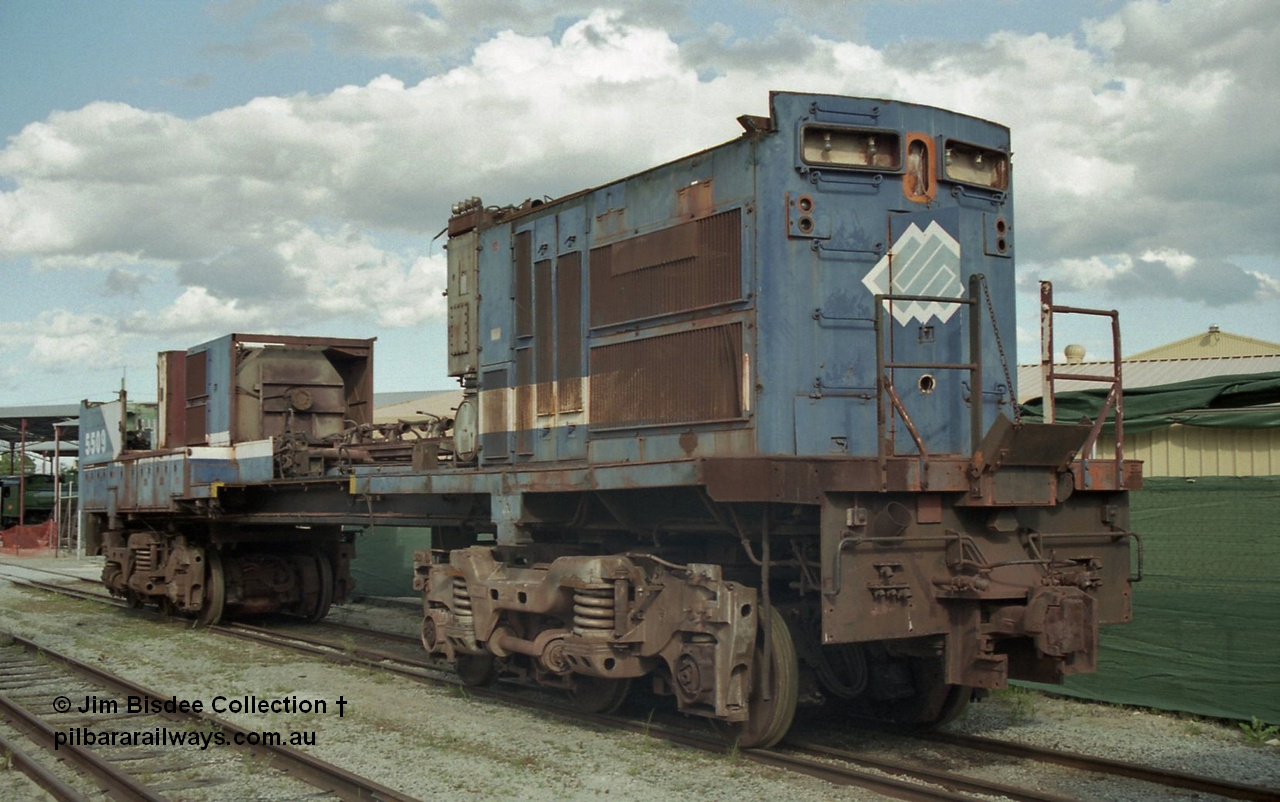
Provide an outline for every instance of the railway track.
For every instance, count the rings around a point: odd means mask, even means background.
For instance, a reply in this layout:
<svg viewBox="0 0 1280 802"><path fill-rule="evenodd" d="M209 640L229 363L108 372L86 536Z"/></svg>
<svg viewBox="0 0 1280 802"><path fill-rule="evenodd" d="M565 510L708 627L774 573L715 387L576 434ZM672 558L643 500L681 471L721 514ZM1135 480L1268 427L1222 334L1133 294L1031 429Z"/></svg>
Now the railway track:
<svg viewBox="0 0 1280 802"><path fill-rule="evenodd" d="M743 752L747 759L826 780L838 785L854 784L891 796L908 799L970 799L962 793L987 795L1031 802L1061 802L1069 798L934 769L911 761L876 759L854 751L821 744L788 740L778 749ZM961 734L938 732L905 736L1032 763L1054 764L1100 775L1122 777L1171 788L1193 790L1229 798L1251 800L1277 800L1276 791L1197 775L1160 769L1110 759ZM460 685L448 665L366 646L357 646L319 636L314 630L328 628L373 640L384 639L391 643L417 645L417 638L333 622L322 622L298 632L239 624L230 625L238 637L294 648L302 647L309 655L398 673L418 681ZM522 693L500 689L472 688L468 692L571 719L638 732L707 751L720 752L725 748L718 737L699 733L677 716L665 717L659 729L650 720L639 726L623 717L590 715L552 703L532 702ZM937 784L942 791L922 787L919 783Z"/></svg>
<svg viewBox="0 0 1280 802"><path fill-rule="evenodd" d="M244 784L251 776L254 789L298 797L351 800L372 799L412 801L409 796L287 746L272 742L274 734L247 729L210 713L185 710L168 696L15 635L1 634L0 639L0 708L6 721L36 746L57 754L115 799L154 802L171 798L234 798L245 793ZM10 738L3 747L18 757L14 764L57 799L73 800L86 798Z"/></svg>
<svg viewBox="0 0 1280 802"><path fill-rule="evenodd" d="M955 773L937 770L916 762L873 758L856 751L790 739L774 749L741 751L741 758L822 779L837 785L855 785L895 798L915 800L972 800L972 794L1011 799L1059 802L1069 798L1021 788ZM405 647L419 648L416 637L327 621L300 628L283 629L236 623L211 626L209 632L296 651L327 661L394 673L415 681L438 685L462 685L447 665L405 653ZM1164 787L1197 791L1231 799L1274 800L1280 798L1274 790L1103 758L954 733L936 732L905 736L967 750L999 755L1035 764L1054 764L1085 772L1131 779ZM726 748L720 737L689 727L688 720L674 715L655 722L583 713L558 703L502 687L466 689L468 693L509 703L559 717L642 734L710 752L724 752ZM106 595L54 583L26 580L33 588L125 606ZM337 638L322 637L325 629L339 634ZM367 644L382 641L389 649ZM80 581L84 577L63 575Z"/></svg>
<svg viewBox="0 0 1280 802"><path fill-rule="evenodd" d="M1261 802L1275 802L1280 799L1280 791L1252 786L1173 770L1153 768L1139 764L1061 750L1051 749L978 736L947 732L935 731L915 734L916 738L982 752L1059 765L1079 770L1128 778L1158 785L1213 794L1223 797Z"/></svg>
<svg viewBox="0 0 1280 802"><path fill-rule="evenodd" d="M0 560L0 568L7 569L10 573L10 579L15 571L20 578L23 573L38 573L53 576L64 579L70 579L82 583L94 585L101 585L101 578L86 576L81 574L62 571L41 567L31 566L9 560Z"/></svg>

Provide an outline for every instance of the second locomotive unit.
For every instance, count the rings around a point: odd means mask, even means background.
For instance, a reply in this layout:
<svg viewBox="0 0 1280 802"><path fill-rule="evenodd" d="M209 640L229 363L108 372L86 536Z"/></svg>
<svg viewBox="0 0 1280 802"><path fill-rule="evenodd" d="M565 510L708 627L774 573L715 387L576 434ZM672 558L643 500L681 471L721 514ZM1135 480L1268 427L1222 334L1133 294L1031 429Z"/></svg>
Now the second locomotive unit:
<svg viewBox="0 0 1280 802"><path fill-rule="evenodd" d="M424 599L423 644L474 684L505 675L567 690L588 710L616 709L636 679L673 698L680 711L716 720L744 747L777 743L801 703L835 706L901 723L929 725L956 713L975 688L998 688L1011 678L1053 682L1095 668L1099 626L1130 618L1130 542L1126 491L1141 483L1139 464L1092 455L1097 426L1021 423L1016 413L1014 231L1008 130L994 123L936 108L872 99L774 92L768 116L739 118L745 132L730 142L597 188L549 201L497 207L472 199L456 205L448 227L448 369L465 391L450 431L389 431L348 413L339 433L305 429L307 396L283 381L270 393L249 381L243 396L280 411L272 425L217 454L192 449L171 459L240 459L234 451L265 440L270 461L202 485L191 479L149 511L104 488L96 525L117 545L115 585L138 593L137 571L124 565L130 540L187 548L187 568L207 585L229 580L191 567L195 555L251 569L271 557L297 592L277 596L274 607L314 617L349 589L347 528L385 522L433 527L432 547L415 555L415 582ZM210 592L186 581L185 610L199 613ZM220 613L236 607L225 588L212 597ZM330 396L366 404L362 389ZM169 580L153 569L152 596ZM128 454L109 464L127 473Z"/></svg>

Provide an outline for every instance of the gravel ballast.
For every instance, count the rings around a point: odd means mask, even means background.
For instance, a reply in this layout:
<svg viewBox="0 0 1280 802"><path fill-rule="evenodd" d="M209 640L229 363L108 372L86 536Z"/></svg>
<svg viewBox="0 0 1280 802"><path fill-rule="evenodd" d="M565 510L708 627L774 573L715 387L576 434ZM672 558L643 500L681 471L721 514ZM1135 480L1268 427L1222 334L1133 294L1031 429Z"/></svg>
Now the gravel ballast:
<svg viewBox="0 0 1280 802"><path fill-rule="evenodd" d="M421 799L468 797L505 799L738 800L784 798L791 802L834 799L880 799L877 795L763 767L735 754L709 755L642 735L599 729L478 697L456 688L429 686L367 668L343 667L268 646L238 642L209 632L172 626L95 603L75 601L0 581L0 628L182 699L293 699L299 704L325 702L326 712L222 713L238 725L263 730L314 732L315 743L303 751ZM951 728L957 731L1087 753L1280 789L1280 747L1251 744L1233 724L1076 701L1014 690L972 706ZM1074 778L1064 769L1058 794L1096 798L1163 798L1170 792L1096 778ZM378 628L413 630L413 612L354 605L335 610L334 619L377 621ZM9 560L0 569L9 573L16 564L96 575L100 560ZM993 761L981 770L1005 783L1018 784L1020 768ZM915 752L927 762L929 746L889 747L871 737L864 748ZM183 798L225 799L229 788L199 789ZM346 703L338 717L339 697Z"/></svg>

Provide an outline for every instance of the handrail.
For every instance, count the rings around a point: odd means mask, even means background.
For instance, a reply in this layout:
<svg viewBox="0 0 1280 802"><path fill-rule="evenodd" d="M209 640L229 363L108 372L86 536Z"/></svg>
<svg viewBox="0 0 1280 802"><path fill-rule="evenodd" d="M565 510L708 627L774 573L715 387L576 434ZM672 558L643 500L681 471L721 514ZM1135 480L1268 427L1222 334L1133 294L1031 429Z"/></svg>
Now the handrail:
<svg viewBox="0 0 1280 802"><path fill-rule="evenodd" d="M1113 408L1115 412L1115 459L1117 488L1124 489L1123 461L1123 391L1119 311L1054 305L1051 281L1040 281L1041 332L1041 370L1045 423L1056 423L1055 391L1057 379L1110 384L1110 389L1100 408L1089 435L1079 452L1084 461L1095 446L1103 424ZM1112 375L1066 373L1055 370L1053 332L1055 314L1072 314L1107 317L1111 320L1113 346Z"/></svg>
<svg viewBox="0 0 1280 802"><path fill-rule="evenodd" d="M896 416L901 416L916 446L921 465L921 481L927 483L927 451L922 439L894 387L892 370L900 369L964 370L970 372L970 388L982 388L981 310L978 301L979 288L985 277L981 274L970 275L968 298L888 293L877 293L874 297L877 370L877 455L883 487L887 482L887 457L894 452L886 434ZM885 301L904 301L964 305L969 307L969 330L970 336L968 362L949 363L897 362L885 358ZM983 436L981 393L970 390L970 453L976 452Z"/></svg>

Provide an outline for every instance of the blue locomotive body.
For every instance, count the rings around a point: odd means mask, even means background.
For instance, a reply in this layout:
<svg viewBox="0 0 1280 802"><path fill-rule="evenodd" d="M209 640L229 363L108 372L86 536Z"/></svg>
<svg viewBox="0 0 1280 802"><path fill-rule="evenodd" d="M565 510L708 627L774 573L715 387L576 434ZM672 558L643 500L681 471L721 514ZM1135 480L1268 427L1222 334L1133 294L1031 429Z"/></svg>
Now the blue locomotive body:
<svg viewBox="0 0 1280 802"><path fill-rule="evenodd" d="M164 598L206 618L272 608L317 618L349 589L347 529L377 523L431 526L434 541L415 556L415 587L424 593L423 645L477 684L503 675L568 690L589 710L614 709L634 679L647 677L684 712L722 721L743 745L773 744L786 733L800 698L920 725L947 719L979 688L1000 687L1009 677L1051 681L1094 668L1099 625L1129 619L1130 551L1126 491L1141 483L1138 463L1091 457L1099 425L1022 424L1015 403L1015 283L1009 133L1003 126L941 109L872 99L774 92L768 117L743 116L738 139L606 185L555 200L489 207L474 198L455 205L448 229L448 365L465 392L453 421L378 426L367 415L371 342L232 336L241 429L232 421L219 458L273 454L270 479L229 471L215 483L190 480L150 507L103 473L90 515L107 545L109 586L142 601ZM188 362L188 397L170 393L166 418L209 433L208 401ZM146 460L189 461L213 448L127 453L85 472L139 470ZM272 565L272 591L251 584ZM272 340L265 356L249 346Z"/></svg>
<svg viewBox="0 0 1280 802"><path fill-rule="evenodd" d="M480 396L480 462L484 465L536 462L657 462L704 456L804 455L869 457L878 455L877 377L885 362L937 366L893 371L899 398L929 453L973 453L971 407L970 324L982 326L982 363L996 367L1014 363L1014 285L1008 131L1000 126L947 111L880 100L774 94L773 117L735 141L600 188L485 224L484 209L463 211L477 222L474 239L456 233L450 251L476 248L478 310L469 309L460 276L467 268L451 268L451 351L473 350L465 360L452 353L457 376L475 375ZM983 376L980 433L985 433L1001 409L1010 415L1014 396L1008 370ZM992 311L975 317L963 304L891 299L882 305L881 343L877 340L876 294L967 298L975 274ZM916 447L899 415L884 428L899 453Z"/></svg>

